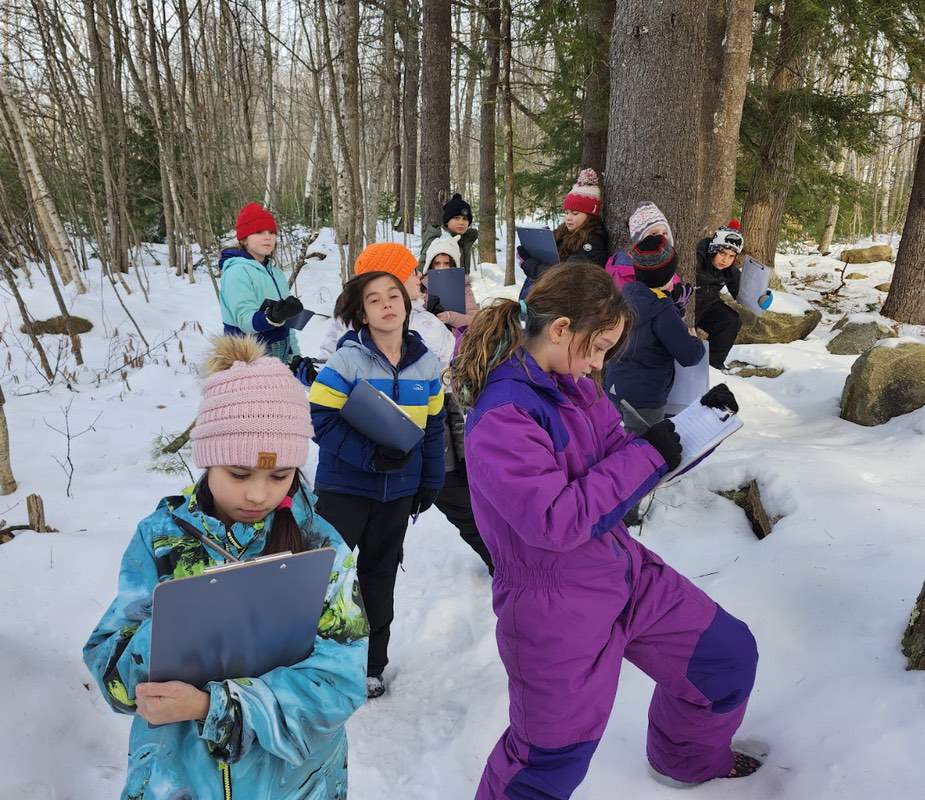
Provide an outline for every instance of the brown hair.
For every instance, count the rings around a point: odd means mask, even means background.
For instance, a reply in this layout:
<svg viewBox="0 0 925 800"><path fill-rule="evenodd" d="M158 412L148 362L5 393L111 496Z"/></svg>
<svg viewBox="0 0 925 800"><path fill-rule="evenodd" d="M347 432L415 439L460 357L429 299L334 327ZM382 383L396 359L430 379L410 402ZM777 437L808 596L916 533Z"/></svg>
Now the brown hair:
<svg viewBox="0 0 925 800"><path fill-rule="evenodd" d="M391 278L399 289L403 299L406 316L403 328L403 334L407 335L410 323L411 309L411 300L402 282L394 274L384 271L374 271L364 273L353 278L346 283L335 304L334 316L358 332L364 325L364 300L365 288L373 281L383 277Z"/></svg>
<svg viewBox="0 0 925 800"><path fill-rule="evenodd" d="M564 222L554 230L554 236L560 259L564 260L580 251L589 239L593 228L597 222L597 218L589 214L586 220L577 228L573 231L569 231Z"/></svg>
<svg viewBox="0 0 925 800"><path fill-rule="evenodd" d="M291 508L282 508L275 511L271 530L267 534L266 543L263 551L264 555L289 551L293 553L302 552L305 548L305 543L301 529L292 512ZM214 516L216 511L214 498L209 488L207 479L202 479L196 491L196 500L201 509L210 516ZM287 493L288 497L293 498L300 491L303 479L300 470L296 469L291 485ZM310 503L306 503L310 513L311 509Z"/></svg>
<svg viewBox="0 0 925 800"><path fill-rule="evenodd" d="M494 367L510 358L521 348L525 340L538 336L556 319L566 316L570 321L570 330L582 334L581 346L586 353L595 335L622 322L624 327L619 340L605 356L605 361L619 352L626 342L632 329L632 310L615 286L612 278L600 266L587 262L571 262L566 266L558 266L547 271L532 287L526 299L526 314L522 325L521 304L517 301L500 299L478 313L462 338L457 354L449 369L450 381L457 398L463 405L472 407L484 387L489 373Z"/></svg>

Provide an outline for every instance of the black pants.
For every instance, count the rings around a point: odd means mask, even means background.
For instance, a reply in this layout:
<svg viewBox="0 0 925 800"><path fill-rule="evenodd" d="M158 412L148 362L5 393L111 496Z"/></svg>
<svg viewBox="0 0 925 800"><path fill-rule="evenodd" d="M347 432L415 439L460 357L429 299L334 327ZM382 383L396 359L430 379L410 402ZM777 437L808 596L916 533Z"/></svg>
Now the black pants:
<svg viewBox="0 0 925 800"><path fill-rule="evenodd" d="M444 485L437 498L435 505L459 531L462 539L476 552L488 568L490 575L494 572L491 557L481 537L474 519L471 503L471 498L465 468L461 463L457 469L446 473Z"/></svg>
<svg viewBox="0 0 925 800"><path fill-rule="evenodd" d="M702 314L697 317L696 325L707 333L709 337L709 365L718 369L723 369L730 350L734 344L741 326L741 320L738 313L723 302L719 301L712 304Z"/></svg>
<svg viewBox="0 0 925 800"><path fill-rule="evenodd" d="M349 547L359 547L357 570L359 584L370 627L367 675L380 677L388 662L387 652L390 635L390 626L394 618L394 588L402 554L403 543L413 503L413 497L402 498L385 503L357 496L322 491L318 493L317 513L336 528Z"/></svg>

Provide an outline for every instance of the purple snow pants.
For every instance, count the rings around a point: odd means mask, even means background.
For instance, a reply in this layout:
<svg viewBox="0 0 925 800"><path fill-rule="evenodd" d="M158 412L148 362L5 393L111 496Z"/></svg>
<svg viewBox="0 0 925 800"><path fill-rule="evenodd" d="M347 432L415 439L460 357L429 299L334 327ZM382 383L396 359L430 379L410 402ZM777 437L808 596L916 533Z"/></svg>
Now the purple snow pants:
<svg viewBox="0 0 925 800"><path fill-rule="evenodd" d="M624 656L657 682L649 711L647 758L657 771L680 781L700 782L727 774L732 766L731 738L743 719L757 664L757 645L747 626L724 611L700 589L626 534L616 534L614 545L627 551L631 568L615 570L614 565L539 571L527 566L497 565L493 586L499 651L509 677L510 725L492 751L477 791L476 800L569 798L582 781L611 712Z"/></svg>

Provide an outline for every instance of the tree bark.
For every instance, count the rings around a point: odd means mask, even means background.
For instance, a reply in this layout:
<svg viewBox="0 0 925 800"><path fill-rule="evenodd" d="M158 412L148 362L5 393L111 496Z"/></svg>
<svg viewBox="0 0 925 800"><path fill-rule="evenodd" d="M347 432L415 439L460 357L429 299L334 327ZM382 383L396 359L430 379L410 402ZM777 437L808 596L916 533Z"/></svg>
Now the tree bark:
<svg viewBox="0 0 925 800"><path fill-rule="evenodd" d="M505 170L505 286L515 285L515 229L514 186L513 127L511 82L512 58L511 19L512 15L511 0L503 0L503 24L501 41L502 45L503 105L502 110L504 126Z"/></svg>
<svg viewBox="0 0 925 800"><path fill-rule="evenodd" d="M681 266L681 275L691 282L694 274L696 236L701 224L702 165L697 154L701 153L703 85L703 53L706 46L706 6L696 0L680 2L634 0L616 5L610 51L611 91L607 162L605 174L605 211L613 249L624 246L629 238L626 221L641 200L655 201L671 222ZM645 108L645 120L639 117Z"/></svg>
<svg viewBox="0 0 925 800"><path fill-rule="evenodd" d="M752 22L755 0L728 0L727 7L722 75L718 89L718 104L714 115L707 163L704 232L714 230L729 220L733 212L737 155L741 120L747 90L748 74L752 45Z"/></svg>
<svg viewBox="0 0 925 800"><path fill-rule="evenodd" d="M906 218L897 254L891 286L882 311L883 315L900 322L911 324L925 324L925 134L919 140L916 164Z"/></svg>
<svg viewBox="0 0 925 800"><path fill-rule="evenodd" d="M14 477L11 464L9 433L4 409L5 399L1 386L0 389L0 495L7 495L17 491L17 483Z"/></svg>
<svg viewBox="0 0 925 800"><path fill-rule="evenodd" d="M479 258L482 263L497 264L496 247L496 185L495 162L497 97L500 68L500 55L501 15L500 0L487 0L482 7L485 21L484 36L486 49L481 78L480 152L479 225Z"/></svg>
<svg viewBox="0 0 925 800"><path fill-rule="evenodd" d="M818 34L818 27L807 16L808 0L787 0L781 25L777 62L769 87L768 112L756 166L751 180L743 214L743 232L747 253L763 264L773 267L787 196L793 179L795 146L801 119L797 111L795 94L806 82L807 60Z"/></svg>
<svg viewBox="0 0 925 800"><path fill-rule="evenodd" d="M403 96L403 144L402 195L401 209L402 215L402 230L406 233L414 233L415 228L417 179L418 139L418 104L420 84L420 56L419 31L417 21L420 14L417 0L410 0L400 30L404 53Z"/></svg>
<svg viewBox="0 0 925 800"><path fill-rule="evenodd" d="M584 0L581 23L588 53L587 74L584 83L584 92L582 116L582 145L581 168L591 167L600 175L604 170L606 163L610 94L609 46L616 4L616 0Z"/></svg>
<svg viewBox="0 0 925 800"><path fill-rule="evenodd" d="M440 224L442 207L448 198L450 171L451 41L452 21L450 0L423 0L423 23L421 40L422 62L421 85L421 136L420 153L421 215L422 231L428 224Z"/></svg>
<svg viewBox="0 0 925 800"><path fill-rule="evenodd" d="M840 210L840 201L837 197L835 201L828 209L826 222L820 242L819 250L822 255L826 255L830 252ZM847 165L847 149L843 149L841 157L835 169L835 174L839 177L843 176Z"/></svg>

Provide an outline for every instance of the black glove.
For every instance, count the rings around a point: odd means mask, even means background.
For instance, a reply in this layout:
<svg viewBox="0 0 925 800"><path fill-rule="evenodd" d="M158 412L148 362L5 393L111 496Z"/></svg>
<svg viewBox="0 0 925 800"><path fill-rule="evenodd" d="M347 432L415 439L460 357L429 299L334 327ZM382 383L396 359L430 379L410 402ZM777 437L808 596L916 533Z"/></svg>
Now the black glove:
<svg viewBox="0 0 925 800"><path fill-rule="evenodd" d="M291 359L289 366L295 377L305 386L310 386L314 381L317 376L317 370L311 358L296 356Z"/></svg>
<svg viewBox="0 0 925 800"><path fill-rule="evenodd" d="M682 282L674 285L670 292L670 296L675 305L683 315L686 310L694 294L694 288L691 284Z"/></svg>
<svg viewBox="0 0 925 800"><path fill-rule="evenodd" d="M432 489L420 488L414 497L412 505L412 515L416 516L422 514L433 505L439 493L438 490Z"/></svg>
<svg viewBox="0 0 925 800"><path fill-rule="evenodd" d="M522 245L518 245L516 249L517 254L523 261L531 257L528 252Z"/></svg>
<svg viewBox="0 0 925 800"><path fill-rule="evenodd" d="M674 425L670 419L665 419L652 426L640 436L645 439L654 447L665 460L669 470L673 470L680 464L682 453L680 438L675 429Z"/></svg>
<svg viewBox="0 0 925 800"><path fill-rule="evenodd" d="M303 311L303 306L300 300L291 295L283 300L271 301L265 301L263 308L267 318L272 324L279 326Z"/></svg>
<svg viewBox="0 0 925 800"><path fill-rule="evenodd" d="M425 310L434 315L436 315L445 311L441 303L439 296L428 294L426 303Z"/></svg>
<svg viewBox="0 0 925 800"><path fill-rule="evenodd" d="M733 413L739 412L739 407L732 391L723 383L712 388L702 397L700 401L702 405L712 408L721 409L727 409Z"/></svg>
<svg viewBox="0 0 925 800"><path fill-rule="evenodd" d="M377 445L374 452L373 459L373 466L376 472L386 473L399 470L407 464L411 457L411 451L406 453L396 449L384 447L381 445Z"/></svg>

